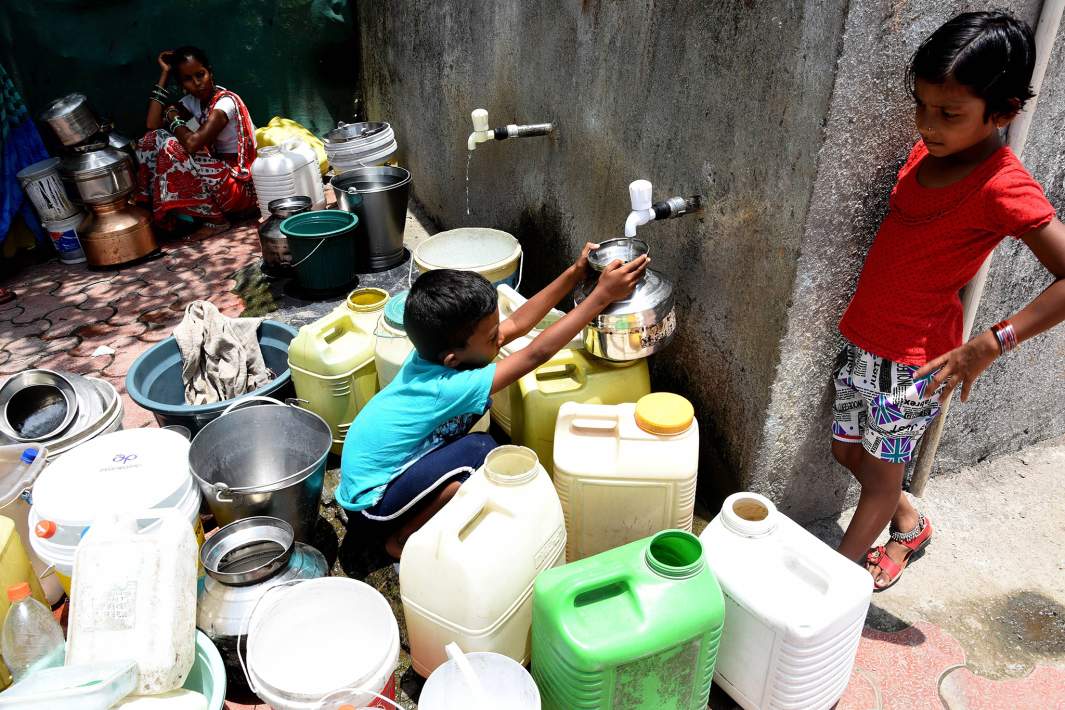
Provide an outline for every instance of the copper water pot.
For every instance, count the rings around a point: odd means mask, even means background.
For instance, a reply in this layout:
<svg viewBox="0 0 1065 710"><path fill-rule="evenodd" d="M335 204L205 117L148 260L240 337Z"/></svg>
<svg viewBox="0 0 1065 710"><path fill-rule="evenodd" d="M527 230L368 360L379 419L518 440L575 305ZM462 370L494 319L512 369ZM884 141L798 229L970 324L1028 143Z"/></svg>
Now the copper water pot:
<svg viewBox="0 0 1065 710"><path fill-rule="evenodd" d="M83 249L90 266L109 266L122 264L145 256L159 248L150 224L150 215L147 210L129 203L126 196L109 203L92 205L93 221L89 232L81 236Z"/></svg>

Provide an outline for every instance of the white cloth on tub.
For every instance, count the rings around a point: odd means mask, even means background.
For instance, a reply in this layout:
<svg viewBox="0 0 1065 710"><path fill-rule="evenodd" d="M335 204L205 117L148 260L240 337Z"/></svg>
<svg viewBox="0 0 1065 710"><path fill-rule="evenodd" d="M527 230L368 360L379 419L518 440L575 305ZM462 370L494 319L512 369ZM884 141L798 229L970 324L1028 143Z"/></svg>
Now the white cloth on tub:
<svg viewBox="0 0 1065 710"><path fill-rule="evenodd" d="M257 338L257 330L263 319L257 318L230 318L221 314L214 304L202 300L192 302L186 307L184 317L173 333L183 360L182 373L186 403L191 405L210 404L244 395L268 383L273 377L265 364Z"/></svg>

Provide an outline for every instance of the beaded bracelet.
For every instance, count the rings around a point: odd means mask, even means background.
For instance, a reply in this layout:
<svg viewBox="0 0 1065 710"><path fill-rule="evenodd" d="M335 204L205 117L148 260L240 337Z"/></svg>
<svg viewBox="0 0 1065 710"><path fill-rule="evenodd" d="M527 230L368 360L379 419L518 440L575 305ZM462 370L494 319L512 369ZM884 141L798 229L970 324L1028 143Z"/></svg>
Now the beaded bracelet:
<svg viewBox="0 0 1065 710"><path fill-rule="evenodd" d="M995 336L1000 348L1000 352L1004 354L1016 348L1018 344L1016 333L1012 324L1009 320L1005 320L992 326L991 329Z"/></svg>

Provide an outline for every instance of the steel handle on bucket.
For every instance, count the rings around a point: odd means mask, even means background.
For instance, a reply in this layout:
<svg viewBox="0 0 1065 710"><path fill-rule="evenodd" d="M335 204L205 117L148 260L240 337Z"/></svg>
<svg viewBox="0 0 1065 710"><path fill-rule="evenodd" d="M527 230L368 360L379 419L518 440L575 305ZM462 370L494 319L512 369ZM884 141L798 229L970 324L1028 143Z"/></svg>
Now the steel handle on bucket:
<svg viewBox="0 0 1065 710"><path fill-rule="evenodd" d="M250 632L250 624L259 606L272 593L283 588L297 585L308 580L291 580L268 588L256 601L247 614L243 617L236 642L238 661L249 688L258 696L259 690L252 680L251 676L241 650L241 641L243 636L244 645L247 645Z"/></svg>
<svg viewBox="0 0 1065 710"><path fill-rule="evenodd" d="M243 406L249 403L256 402L266 402L273 405L286 406L286 404L274 398L261 395L251 395L238 398L223 410L219 416L225 416L235 409Z"/></svg>
<svg viewBox="0 0 1065 710"><path fill-rule="evenodd" d="M252 495L271 491L294 479L305 474L306 468L281 479L263 485L242 487L231 487L221 482L206 482L215 492L215 497L218 502L227 503L235 502L234 496ZM285 403L270 397L259 395L252 395L237 399L223 411L219 418L228 414L237 407L254 402L263 402L273 406L300 408L296 402L303 401L296 398L289 398Z"/></svg>

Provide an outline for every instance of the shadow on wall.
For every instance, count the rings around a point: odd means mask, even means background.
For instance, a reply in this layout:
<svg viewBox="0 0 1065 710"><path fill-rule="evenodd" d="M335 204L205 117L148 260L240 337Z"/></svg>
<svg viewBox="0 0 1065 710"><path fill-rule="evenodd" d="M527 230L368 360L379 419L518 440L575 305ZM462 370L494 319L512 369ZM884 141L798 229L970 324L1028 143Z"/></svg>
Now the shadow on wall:
<svg viewBox="0 0 1065 710"><path fill-rule="evenodd" d="M43 3L32 0L6 0L0 4L0 57L35 115L50 101L73 91L86 94L100 115L114 118L119 131L132 137L143 133L145 109L150 88L159 77L158 52L188 43L202 48L213 63L218 83L237 92L246 102L256 125L265 125L274 114L297 119L318 134L334 126L337 119L352 121L358 84L358 41L349 0L295 0L291 2L204 0L182 3L72 1Z"/></svg>

